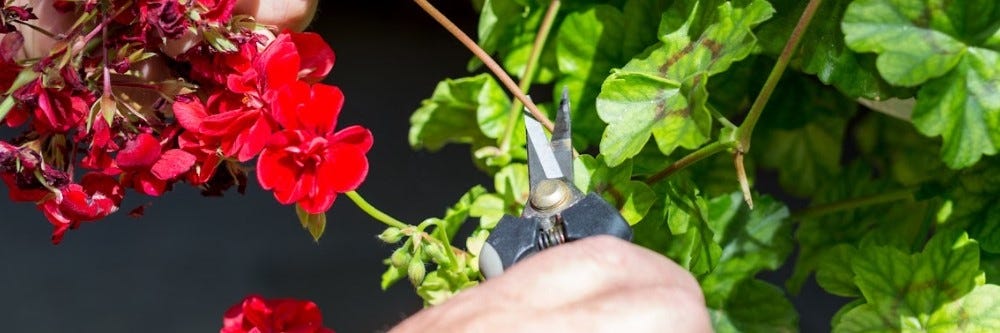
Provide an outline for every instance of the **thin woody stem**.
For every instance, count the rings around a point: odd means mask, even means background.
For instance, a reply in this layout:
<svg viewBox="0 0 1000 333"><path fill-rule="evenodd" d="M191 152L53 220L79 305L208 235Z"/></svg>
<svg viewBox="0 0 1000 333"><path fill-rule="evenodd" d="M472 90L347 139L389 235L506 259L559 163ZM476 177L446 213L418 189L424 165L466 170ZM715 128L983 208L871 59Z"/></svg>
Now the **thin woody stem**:
<svg viewBox="0 0 1000 333"><path fill-rule="evenodd" d="M548 7L533 44L530 55L526 64L522 78L518 86L522 92L530 90L532 83L537 71L536 68L540 58L542 51L550 33L561 4L561 0L552 0ZM505 131L501 141L500 148L505 151L509 150L509 146L512 139L515 125L519 115L522 104L515 100L508 112L508 117Z"/></svg>
<svg viewBox="0 0 1000 333"><path fill-rule="evenodd" d="M479 58L512 94L525 105L531 114L546 128L551 132L554 128L553 124L544 113L543 114L495 60L494 60L466 34L444 15L426 0L414 0L420 7L446 29L472 52L475 56Z"/></svg>

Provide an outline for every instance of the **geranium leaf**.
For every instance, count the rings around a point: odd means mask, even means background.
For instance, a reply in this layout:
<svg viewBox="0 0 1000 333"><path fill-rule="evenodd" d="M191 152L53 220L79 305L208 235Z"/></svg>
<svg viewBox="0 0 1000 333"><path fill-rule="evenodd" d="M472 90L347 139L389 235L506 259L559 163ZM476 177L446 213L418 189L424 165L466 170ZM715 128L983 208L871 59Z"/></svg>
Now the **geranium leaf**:
<svg viewBox="0 0 1000 333"><path fill-rule="evenodd" d="M710 307L709 311L714 331L722 333L737 332L747 333L754 332L793 332L797 330L798 316L790 301L786 298L781 290L775 286L766 282L754 279L750 279L742 282L735 287L732 293L720 307Z"/></svg>
<svg viewBox="0 0 1000 333"><path fill-rule="evenodd" d="M614 166L639 153L652 134L662 153L669 154L678 147L693 149L706 142L710 135L712 118L705 104L707 97L706 84L709 76L725 71L731 64L748 56L755 46L756 40L750 29L770 17L774 10L766 1L756 0L741 8L734 8L729 1L716 8L698 8L689 16L688 24L699 10L716 10L718 20L695 39L688 35L689 26L685 25L661 38L662 44L633 59L621 69L614 72L605 80L597 100L598 114L607 124L600 147L609 165Z"/></svg>
<svg viewBox="0 0 1000 333"><path fill-rule="evenodd" d="M674 177L671 181L658 183L652 187L658 198L643 220L634 225L636 243L666 255L698 277L706 274L716 267L723 250L714 239L714 234L708 223L708 202L699 196L697 188L690 181L680 177Z"/></svg>
<svg viewBox="0 0 1000 333"><path fill-rule="evenodd" d="M955 324L967 325L974 322L953 314L975 314L996 306L994 301L983 302L983 295L970 294L976 286L984 283L979 268L979 246L963 232L949 230L937 233L927 244L922 252L910 255L894 247L864 244L850 263L855 276L854 280L867 303L844 314L834 326L834 332L853 332L879 330L910 330L933 331L934 326L940 327ZM992 294L996 287L986 287L986 292Z"/></svg>
<svg viewBox="0 0 1000 333"><path fill-rule="evenodd" d="M857 255L857 250L854 246L847 244L841 244L831 248L821 256L819 263L816 269L816 280L820 287L832 294L847 297L856 297L860 296L860 292L855 284L854 279L855 276L851 268L851 259Z"/></svg>
<svg viewBox="0 0 1000 333"><path fill-rule="evenodd" d="M858 54L846 46L841 28L841 23L845 10L852 0L826 0L818 9L805 34L802 38L791 65L806 73L815 75L824 83L832 85L851 98L861 97L876 100L882 100L892 97L913 95L908 89L892 86L879 76L875 67L875 56L868 54ZM757 31L762 46L768 54L775 56L779 54L808 2L793 0L776 0L771 2L776 8L775 18L762 24Z"/></svg>
<svg viewBox="0 0 1000 333"><path fill-rule="evenodd" d="M515 76L520 77L524 71L548 1L528 0L486 0L482 6L478 28L479 44L487 53L494 53L498 54L504 69ZM542 56L543 61L536 78L538 82L549 82L553 77L555 67L552 48L546 45L547 55ZM468 68L471 72L482 64L476 57L469 62Z"/></svg>
<svg viewBox="0 0 1000 333"><path fill-rule="evenodd" d="M414 147L436 150L449 142L477 144L481 144L499 136L504 127L505 115L510 103L505 94L493 78L486 74L458 79L449 79L439 83L430 99L423 101L423 105L411 116L411 126L409 134L410 144Z"/></svg>
<svg viewBox="0 0 1000 333"><path fill-rule="evenodd" d="M575 162L575 184L582 192L595 192L601 194L608 203L617 208L624 218L631 224L638 223L647 213L657 198L652 189L646 183L631 180L632 165L628 162L613 168L608 167L602 156L594 157L587 155L580 155Z"/></svg>
<svg viewBox="0 0 1000 333"><path fill-rule="evenodd" d="M983 155L995 155L1000 142L1000 96L994 92L1000 91L1000 53L987 36L995 35L999 28L994 23L1000 20L1000 7L994 1L978 0L946 5L942 0L924 2L913 0L863 0L853 2L847 9L843 22L846 44L857 52L873 52L878 54L877 65L880 74L889 82L896 85L915 86L927 82L919 91L912 123L925 135L943 137L942 158L949 167L957 169L971 166Z"/></svg>
<svg viewBox="0 0 1000 333"><path fill-rule="evenodd" d="M761 270L777 270L792 251L791 223L786 219L789 213L784 205L768 196L759 196L753 210L743 205L742 192L735 193L714 198L708 202L708 217L709 225L715 234L715 241L722 246L722 252L718 264L713 271L704 277L701 282L708 306L721 306L725 299L729 298L733 288L745 280L750 279Z"/></svg>

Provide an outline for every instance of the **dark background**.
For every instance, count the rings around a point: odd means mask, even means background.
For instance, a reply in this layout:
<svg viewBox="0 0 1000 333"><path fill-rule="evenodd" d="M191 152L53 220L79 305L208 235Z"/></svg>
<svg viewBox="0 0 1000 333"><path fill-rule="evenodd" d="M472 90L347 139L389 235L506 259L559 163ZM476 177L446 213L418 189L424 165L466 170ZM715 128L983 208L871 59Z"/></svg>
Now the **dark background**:
<svg viewBox="0 0 1000 333"><path fill-rule="evenodd" d="M201 198L196 191L182 184L161 198L151 199L132 193L118 214L68 233L63 243L55 247L49 243L51 227L33 206L0 199L0 317L4 330L26 332L212 332L220 329L223 311L252 292L268 297L290 297L314 300L322 309L327 325L340 332L367 332L385 330L422 306L420 300L406 281L383 293L378 285L385 266L380 262L393 250L374 239L383 227L356 208L346 197L340 197L330 213L326 233L317 245L299 225L292 208L281 206L253 180L245 196L230 192L223 198ZM472 167L467 147L452 145L437 153L413 152L407 144L408 117L441 79L468 75L464 67L471 54L411 1L323 1L311 30L321 33L337 52L337 64L328 82L341 86L347 97L339 125L362 124L374 132L376 143L369 156L371 167L368 179L358 191L374 204L398 218L412 223L440 214L473 184L489 184L489 179ZM801 316L803 332L828 331L828 319L836 309L823 300L815 286L808 286L796 300ZM438 1L440 9L468 32L475 34L476 15L468 1ZM124 211L149 202L144 218L130 219ZM772 278L781 282L787 273L778 273ZM6 187L0 187L0 198L6 197Z"/></svg>

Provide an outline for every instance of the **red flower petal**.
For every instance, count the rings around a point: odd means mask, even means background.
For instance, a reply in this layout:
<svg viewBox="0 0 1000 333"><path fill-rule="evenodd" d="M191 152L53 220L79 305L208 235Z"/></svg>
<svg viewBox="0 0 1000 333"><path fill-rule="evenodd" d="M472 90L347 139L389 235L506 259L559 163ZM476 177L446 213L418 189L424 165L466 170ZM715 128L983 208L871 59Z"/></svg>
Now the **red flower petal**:
<svg viewBox="0 0 1000 333"><path fill-rule="evenodd" d="M338 87L322 84L313 84L308 101L300 111L298 118L304 129L312 131L317 135L324 136L328 133L332 132L336 126L340 111L344 103L344 96L342 92Z"/></svg>
<svg viewBox="0 0 1000 333"><path fill-rule="evenodd" d="M324 177L330 177L323 180L323 182L328 184L335 191L341 193L354 190L362 183L368 172L368 162L364 151L355 145L339 144L332 148L328 159L323 165L320 171L320 175Z"/></svg>
<svg viewBox="0 0 1000 333"><path fill-rule="evenodd" d="M171 180L188 171L194 165L196 158L194 155L179 149L174 149L166 151L157 162L153 166L151 170L153 175L162 180Z"/></svg>
<svg viewBox="0 0 1000 333"><path fill-rule="evenodd" d="M290 204L294 202L291 197L291 192L292 188L297 182L299 175L299 168L288 153L280 149L265 149L261 154L257 163L257 171L258 181L262 187L267 190L273 190L276 200L283 204Z"/></svg>
<svg viewBox="0 0 1000 333"><path fill-rule="evenodd" d="M260 55L255 64L257 71L261 77L261 82L260 91L264 91L273 90L292 83L297 80L300 67L300 58L295 45L291 40L291 36L287 33L281 33L266 48Z"/></svg>
<svg viewBox="0 0 1000 333"><path fill-rule="evenodd" d="M127 142L124 148L120 151L116 157L116 162L120 168L127 171L146 170L153 166L160 157L161 153L161 149L159 141L154 137L147 133L141 133L132 140Z"/></svg>
<svg viewBox="0 0 1000 333"><path fill-rule="evenodd" d="M335 60L335 54L328 44L324 41L322 37L315 33L307 32L305 33L292 33L291 36L301 58L301 68L298 75L305 81L312 83L322 81L328 73L332 70Z"/></svg>
<svg viewBox="0 0 1000 333"><path fill-rule="evenodd" d="M336 132L336 133L328 139L332 142L343 143L353 145L357 147L366 153L369 151L373 143L373 137L370 131L363 127L357 125L348 127Z"/></svg>
<svg viewBox="0 0 1000 333"><path fill-rule="evenodd" d="M204 106L197 98L191 98L186 100L178 98L174 103L173 108L174 116L180 125L185 129L192 132L199 132L203 119L208 116Z"/></svg>

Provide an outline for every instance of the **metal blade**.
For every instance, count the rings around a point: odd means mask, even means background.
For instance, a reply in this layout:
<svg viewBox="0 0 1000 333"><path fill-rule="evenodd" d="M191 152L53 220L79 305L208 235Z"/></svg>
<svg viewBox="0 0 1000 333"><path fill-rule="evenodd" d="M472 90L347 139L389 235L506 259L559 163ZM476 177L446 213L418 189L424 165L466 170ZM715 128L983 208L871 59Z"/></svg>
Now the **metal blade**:
<svg viewBox="0 0 1000 333"><path fill-rule="evenodd" d="M554 153L551 145L548 139L545 135L542 125L525 110L524 118L527 135L528 167L529 171L529 181L532 189L543 179L549 179L560 178L564 176L562 169Z"/></svg>
<svg viewBox="0 0 1000 333"><path fill-rule="evenodd" d="M574 176L573 163L573 153L571 125L570 104L568 87L564 86L560 103L557 113L551 144L552 150L563 174L568 179L572 181Z"/></svg>

